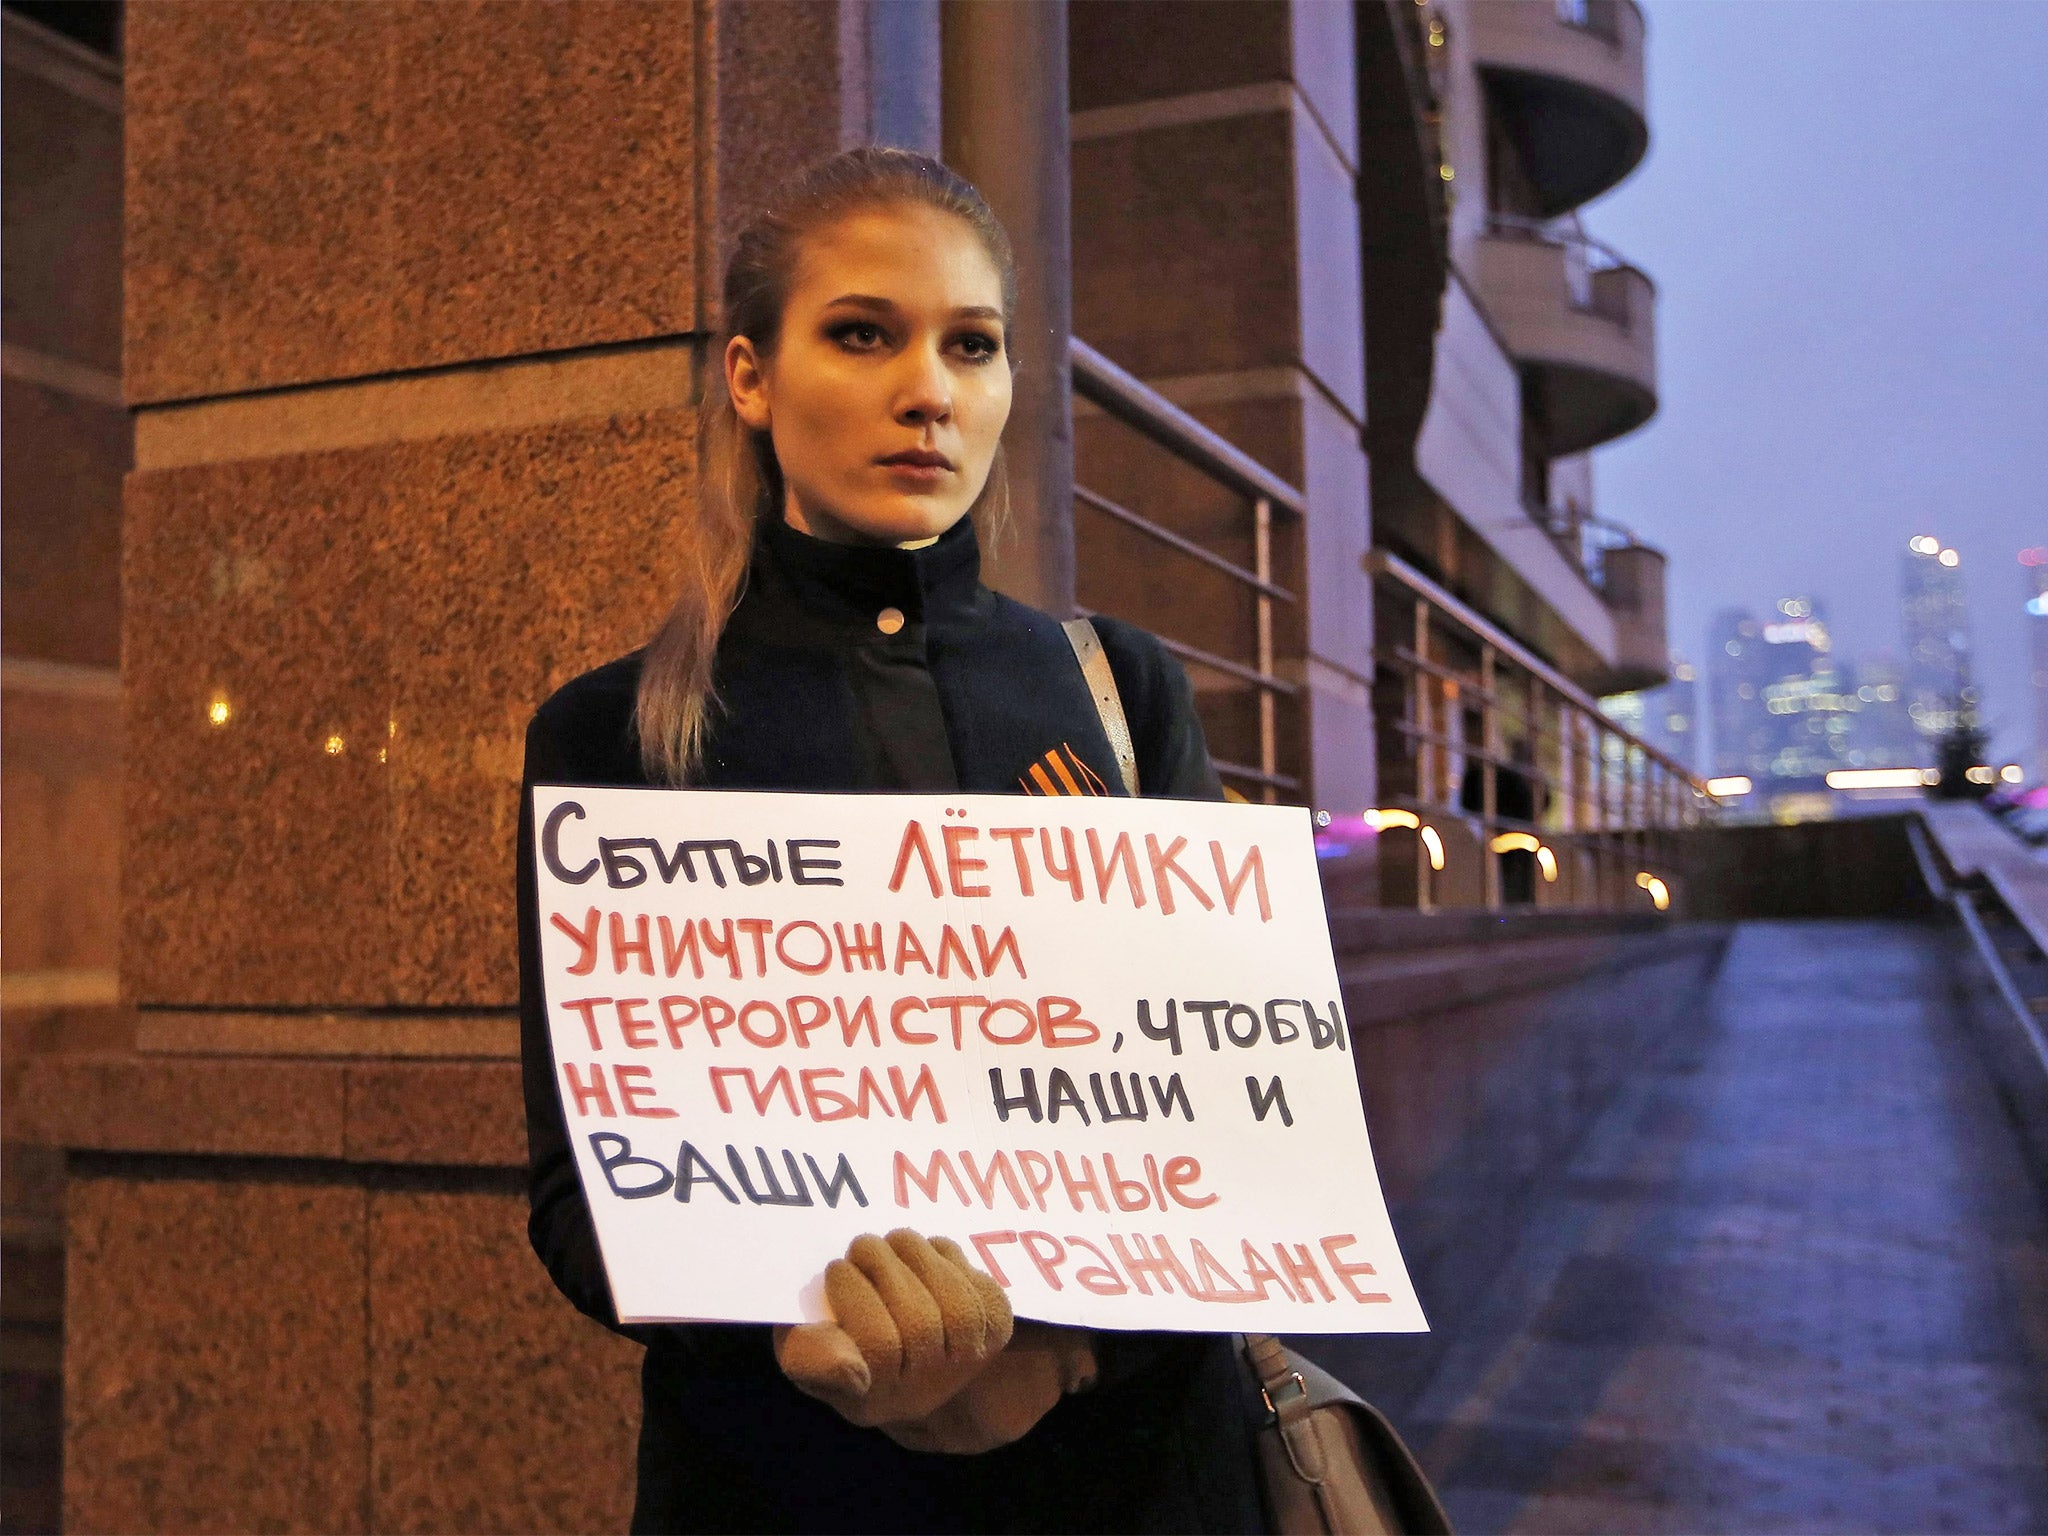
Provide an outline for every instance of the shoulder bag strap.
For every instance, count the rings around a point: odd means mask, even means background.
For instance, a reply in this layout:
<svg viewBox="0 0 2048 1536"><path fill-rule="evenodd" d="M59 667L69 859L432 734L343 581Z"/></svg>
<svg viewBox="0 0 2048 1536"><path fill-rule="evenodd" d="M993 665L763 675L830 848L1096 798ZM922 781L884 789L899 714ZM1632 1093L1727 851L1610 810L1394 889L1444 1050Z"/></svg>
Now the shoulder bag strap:
<svg viewBox="0 0 2048 1536"><path fill-rule="evenodd" d="M1133 798L1139 794L1138 774L1133 743L1115 679L1098 634L1089 618L1082 617L1064 621L1062 626L1089 687L1102 724L1117 762L1118 771L1126 791Z"/></svg>

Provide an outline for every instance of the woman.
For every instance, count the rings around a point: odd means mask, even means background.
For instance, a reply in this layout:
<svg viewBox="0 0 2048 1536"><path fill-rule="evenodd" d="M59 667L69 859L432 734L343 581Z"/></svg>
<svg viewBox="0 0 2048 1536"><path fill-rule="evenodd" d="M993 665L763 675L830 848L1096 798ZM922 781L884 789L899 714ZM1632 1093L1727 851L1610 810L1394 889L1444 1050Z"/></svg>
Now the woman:
<svg viewBox="0 0 2048 1536"><path fill-rule="evenodd" d="M981 585L976 523L999 523L1007 504L998 443L1011 400L1014 280L1006 235L973 188L929 158L865 148L813 167L742 233L726 275L723 373L704 405L704 502L681 598L648 648L574 680L541 707L528 732L526 782L826 791L1118 792L1118 762L1061 624ZM748 1325L618 1326L567 1138L541 995L529 808L519 850L523 1037L534 1246L562 1291L586 1313L646 1344L635 1530L1259 1530L1247 1386L1227 1338L1013 1326L1002 1293L949 1243L904 1232L860 1239L826 1274L835 1322L772 1330ZM1148 634L1107 620L1097 625L1128 716L1143 794L1220 799L1185 677Z"/></svg>

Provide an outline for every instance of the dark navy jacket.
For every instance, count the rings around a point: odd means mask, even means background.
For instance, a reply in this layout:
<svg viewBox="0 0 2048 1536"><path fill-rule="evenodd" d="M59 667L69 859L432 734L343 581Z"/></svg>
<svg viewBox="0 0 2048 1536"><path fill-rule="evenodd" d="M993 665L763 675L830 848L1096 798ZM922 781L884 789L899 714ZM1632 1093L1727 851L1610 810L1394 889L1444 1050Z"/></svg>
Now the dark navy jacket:
<svg viewBox="0 0 2048 1536"><path fill-rule="evenodd" d="M766 1326L700 1324L619 1328L646 1344L636 1530L959 1531L1235 1531L1263 1529L1254 1468L1248 1388L1226 1336L1097 1333L1100 1385L1063 1401L1023 1441L979 1457L911 1453L798 1392L776 1368ZM981 585L975 531L966 519L933 545L912 551L828 545L773 522L762 524L744 594L721 639L715 669L717 709L698 783L704 788L824 791L1123 792L1114 756L1067 639L1057 621ZM533 1245L561 1290L586 1314L619 1329L568 1141L542 998L529 795L519 850L522 1029ZM1149 634L1105 618L1096 622L1130 722L1144 795L1221 799L1184 674ZM637 652L571 681L539 709L527 733L526 784L645 785L631 716L640 667Z"/></svg>

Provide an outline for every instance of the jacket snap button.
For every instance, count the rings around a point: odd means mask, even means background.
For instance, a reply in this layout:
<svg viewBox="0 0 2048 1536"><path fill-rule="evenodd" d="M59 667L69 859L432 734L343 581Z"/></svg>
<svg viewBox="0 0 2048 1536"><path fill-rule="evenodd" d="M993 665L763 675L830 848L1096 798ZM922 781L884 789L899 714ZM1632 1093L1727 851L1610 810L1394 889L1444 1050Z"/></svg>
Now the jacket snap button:
<svg viewBox="0 0 2048 1536"><path fill-rule="evenodd" d="M893 635L903 630L906 620L902 611L894 607L885 607L877 614L876 625L879 631L886 635Z"/></svg>

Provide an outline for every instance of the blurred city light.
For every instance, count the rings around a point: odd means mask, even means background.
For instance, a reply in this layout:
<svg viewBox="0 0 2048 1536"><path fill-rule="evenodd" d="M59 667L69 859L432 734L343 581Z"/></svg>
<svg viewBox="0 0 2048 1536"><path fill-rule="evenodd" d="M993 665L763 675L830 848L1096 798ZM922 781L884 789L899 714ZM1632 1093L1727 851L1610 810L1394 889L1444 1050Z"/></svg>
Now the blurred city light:
<svg viewBox="0 0 2048 1536"><path fill-rule="evenodd" d="M1421 827L1420 837L1429 859L1432 870L1441 871L1445 868L1446 861L1444 843L1434 827Z"/></svg>
<svg viewBox="0 0 2048 1536"><path fill-rule="evenodd" d="M1856 789L1919 788L1923 782L1922 769L1908 768L1858 769L1837 770L1826 773L1825 782L1829 788L1843 790Z"/></svg>

